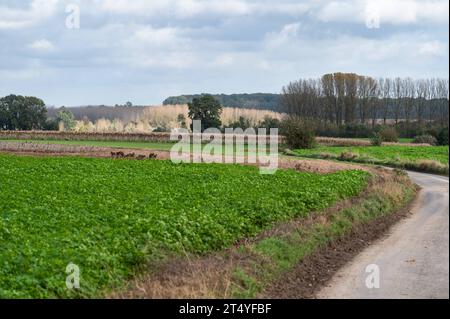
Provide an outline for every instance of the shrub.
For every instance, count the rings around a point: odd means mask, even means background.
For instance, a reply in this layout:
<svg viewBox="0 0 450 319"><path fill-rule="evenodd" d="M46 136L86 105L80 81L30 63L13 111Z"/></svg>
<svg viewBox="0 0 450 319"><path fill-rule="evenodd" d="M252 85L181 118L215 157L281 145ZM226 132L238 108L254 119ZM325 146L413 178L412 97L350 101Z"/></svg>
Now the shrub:
<svg viewBox="0 0 450 319"><path fill-rule="evenodd" d="M382 146L383 140L382 136L380 135L382 134L376 133L375 133L371 139L371 145L374 146Z"/></svg>
<svg viewBox="0 0 450 319"><path fill-rule="evenodd" d="M152 131L155 133L165 133L170 132L170 129L163 127L158 127Z"/></svg>
<svg viewBox="0 0 450 319"><path fill-rule="evenodd" d="M46 131L58 131L59 127L59 124L57 120L55 119L48 119L45 123L43 127L43 130Z"/></svg>
<svg viewBox="0 0 450 319"><path fill-rule="evenodd" d="M368 126L363 124L347 124L342 128L343 132L343 136L347 138L356 138L358 137L363 138L370 137L372 133L372 129Z"/></svg>
<svg viewBox="0 0 450 319"><path fill-rule="evenodd" d="M305 120L297 118L290 118L283 121L282 124L281 132L285 137L286 144L293 149L310 149L316 147L316 143L314 130L312 125L308 124Z"/></svg>
<svg viewBox="0 0 450 319"><path fill-rule="evenodd" d="M266 115L263 120L259 122L258 127L259 128L266 128L267 132L270 132L270 129L273 128L279 128L281 123L280 120L276 118L272 118L271 116Z"/></svg>
<svg viewBox="0 0 450 319"><path fill-rule="evenodd" d="M76 122L74 114L70 111L64 108L62 108L60 112L59 111L56 117L56 121L61 124L62 124L61 129L62 127L64 131L71 131L75 128L76 124Z"/></svg>
<svg viewBox="0 0 450 319"><path fill-rule="evenodd" d="M419 171L428 172L439 174L448 174L449 168L448 170L448 165L445 165L437 161L433 160L421 160L416 164L412 164L412 169L418 169Z"/></svg>
<svg viewBox="0 0 450 319"><path fill-rule="evenodd" d="M386 126L387 127L383 127L380 131L379 134L382 140L382 142L398 142L398 134L395 128L394 127Z"/></svg>
<svg viewBox="0 0 450 319"><path fill-rule="evenodd" d="M358 156L358 154L353 153L350 151L345 151L340 154L339 159L345 161L351 161L355 160Z"/></svg>
<svg viewBox="0 0 450 319"><path fill-rule="evenodd" d="M449 128L447 127L445 127L441 129L437 137L437 144L442 146L447 145L449 145Z"/></svg>
<svg viewBox="0 0 450 319"><path fill-rule="evenodd" d="M435 145L437 144L437 140L434 136L427 134L423 135L420 135L415 137L413 141L413 143L418 144L426 144Z"/></svg>

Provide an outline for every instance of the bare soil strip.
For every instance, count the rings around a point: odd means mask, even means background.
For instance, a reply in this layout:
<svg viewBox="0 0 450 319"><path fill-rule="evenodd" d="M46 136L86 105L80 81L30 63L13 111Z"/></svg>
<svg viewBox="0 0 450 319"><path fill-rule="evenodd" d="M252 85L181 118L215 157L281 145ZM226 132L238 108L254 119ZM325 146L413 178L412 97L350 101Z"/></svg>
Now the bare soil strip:
<svg viewBox="0 0 450 319"><path fill-rule="evenodd" d="M316 294L333 278L337 271L374 242L386 235L393 225L397 224L401 220L409 216L412 203L394 214L388 215L374 220L366 224L355 225L349 234L332 242L327 246L320 249L314 254L305 258L294 270L288 273L270 286L261 297L271 299L307 299L315 298Z"/></svg>

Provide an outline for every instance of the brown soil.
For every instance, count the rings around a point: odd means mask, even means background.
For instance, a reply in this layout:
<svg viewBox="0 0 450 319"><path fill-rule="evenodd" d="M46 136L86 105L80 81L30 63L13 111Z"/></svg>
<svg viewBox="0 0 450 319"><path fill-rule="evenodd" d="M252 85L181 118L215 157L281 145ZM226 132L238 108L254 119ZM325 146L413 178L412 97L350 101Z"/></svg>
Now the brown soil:
<svg viewBox="0 0 450 319"><path fill-rule="evenodd" d="M315 298L315 294L330 281L334 274L343 266L350 261L364 249L387 234L390 228L395 224L410 214L410 208L412 204L411 204L395 214L388 215L374 220L366 224L355 225L349 234L337 240L332 242L327 246L320 249L314 254L307 257L290 272L286 274L276 282L266 289L264 293L260 298L275 299L300 299Z"/></svg>

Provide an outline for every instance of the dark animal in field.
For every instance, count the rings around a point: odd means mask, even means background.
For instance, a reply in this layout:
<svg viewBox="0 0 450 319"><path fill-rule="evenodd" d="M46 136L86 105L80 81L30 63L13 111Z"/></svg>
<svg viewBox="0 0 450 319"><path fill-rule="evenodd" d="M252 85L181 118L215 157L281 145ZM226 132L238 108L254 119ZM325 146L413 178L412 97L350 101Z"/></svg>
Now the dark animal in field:
<svg viewBox="0 0 450 319"><path fill-rule="evenodd" d="M144 155L139 155L135 158L138 160L145 160L146 158L146 156Z"/></svg>
<svg viewBox="0 0 450 319"><path fill-rule="evenodd" d="M128 153L130 154L126 154L125 157L126 158L135 158L136 154L135 156L135 153Z"/></svg>
<svg viewBox="0 0 450 319"><path fill-rule="evenodd" d="M157 159L157 154L153 153L150 153L149 155L149 159Z"/></svg>
<svg viewBox="0 0 450 319"><path fill-rule="evenodd" d="M123 158L124 158L125 154L122 152L111 152L111 157L116 159Z"/></svg>

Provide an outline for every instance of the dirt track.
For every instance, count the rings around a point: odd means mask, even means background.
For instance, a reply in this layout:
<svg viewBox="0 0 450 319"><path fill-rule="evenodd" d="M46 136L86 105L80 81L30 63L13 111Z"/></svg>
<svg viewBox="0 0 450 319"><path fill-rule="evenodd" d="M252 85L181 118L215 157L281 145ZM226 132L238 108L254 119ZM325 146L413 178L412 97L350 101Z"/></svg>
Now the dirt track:
<svg viewBox="0 0 450 319"><path fill-rule="evenodd" d="M412 209L412 215L395 226L386 237L370 246L336 274L326 287L317 294L317 298L371 299L376 298L390 299L411 298L449 298L449 179L445 177L409 172L410 176L422 189ZM380 272L380 288L367 289L366 284L366 278L370 274L366 272L366 267L372 264L378 265Z"/></svg>

